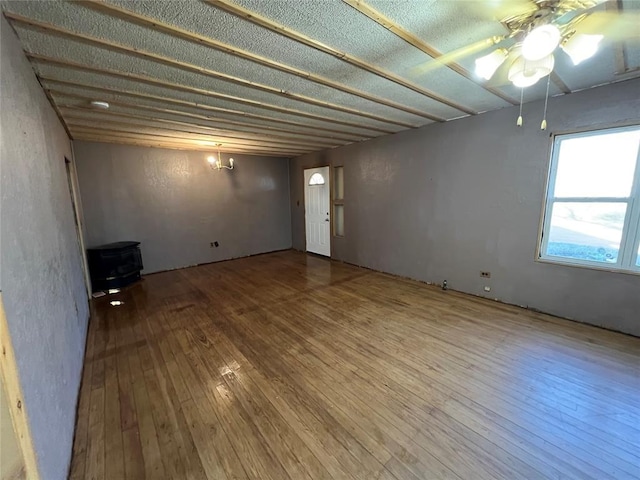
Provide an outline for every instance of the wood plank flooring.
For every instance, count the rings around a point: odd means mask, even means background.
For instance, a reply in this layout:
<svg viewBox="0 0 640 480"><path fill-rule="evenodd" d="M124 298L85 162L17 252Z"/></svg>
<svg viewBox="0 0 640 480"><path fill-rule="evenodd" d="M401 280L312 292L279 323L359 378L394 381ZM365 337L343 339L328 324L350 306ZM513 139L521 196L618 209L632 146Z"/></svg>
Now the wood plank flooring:
<svg viewBox="0 0 640 480"><path fill-rule="evenodd" d="M143 281L119 293L93 301L70 479L81 479L373 479L627 479L640 478L640 339L500 304L296 252L282 252L146 276ZM120 306L110 306L112 299L125 302Z"/></svg>

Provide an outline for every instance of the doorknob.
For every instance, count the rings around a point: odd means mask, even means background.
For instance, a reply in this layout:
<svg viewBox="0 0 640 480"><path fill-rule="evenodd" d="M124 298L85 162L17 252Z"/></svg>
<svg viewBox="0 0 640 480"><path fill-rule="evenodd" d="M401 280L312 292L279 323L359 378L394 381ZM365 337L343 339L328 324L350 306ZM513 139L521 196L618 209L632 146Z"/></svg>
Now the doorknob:
<svg viewBox="0 0 640 480"><path fill-rule="evenodd" d="M326 222L330 222L329 221L328 217L327 219L325 219Z"/></svg>

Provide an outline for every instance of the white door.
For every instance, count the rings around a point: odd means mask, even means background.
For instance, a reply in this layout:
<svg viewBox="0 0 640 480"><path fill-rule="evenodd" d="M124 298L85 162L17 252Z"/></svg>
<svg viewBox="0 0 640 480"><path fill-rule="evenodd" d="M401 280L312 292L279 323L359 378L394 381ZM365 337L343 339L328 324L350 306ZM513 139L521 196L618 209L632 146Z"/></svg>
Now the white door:
<svg viewBox="0 0 640 480"><path fill-rule="evenodd" d="M329 167L322 167L304 170L305 192L305 219L306 241L306 251L330 257L330 198Z"/></svg>

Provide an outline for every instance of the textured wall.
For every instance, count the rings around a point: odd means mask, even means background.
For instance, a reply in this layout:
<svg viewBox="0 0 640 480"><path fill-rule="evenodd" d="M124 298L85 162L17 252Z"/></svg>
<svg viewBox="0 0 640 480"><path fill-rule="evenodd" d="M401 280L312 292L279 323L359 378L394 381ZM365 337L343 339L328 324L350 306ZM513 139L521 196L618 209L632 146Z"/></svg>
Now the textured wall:
<svg viewBox="0 0 640 480"><path fill-rule="evenodd" d="M0 153L2 209L0 260L2 266L1 283L6 314L16 356L23 391L42 479L53 480L66 478L70 460L75 420L76 403L80 380L88 317L88 305L64 162L64 156L71 158L70 142L40 86L14 34L4 18L0 18L0 72L0 115L1 149Z"/></svg>
<svg viewBox="0 0 640 480"><path fill-rule="evenodd" d="M345 165L345 238L333 238L333 258L375 269L430 282L448 281L451 288L545 311L558 315L640 336L640 276L541 263L534 260L550 150L550 132L561 132L588 127L607 126L626 121L640 122L640 81L636 80L550 99L548 120L550 131L539 131L543 103L539 102L524 105L525 126L516 128L517 107L414 130L297 158L290 162L293 247L304 251L303 168L322 165ZM492 272L491 280L479 278L480 270ZM487 295L482 289L489 284L493 290Z"/></svg>
<svg viewBox="0 0 640 480"><path fill-rule="evenodd" d="M84 142L74 142L87 237L87 247L122 240L140 240L145 269L147 273L289 248L291 244L288 177L288 159L234 155L237 167L233 170L212 171L206 161L206 153ZM210 248L210 242L219 241L219 248Z"/></svg>

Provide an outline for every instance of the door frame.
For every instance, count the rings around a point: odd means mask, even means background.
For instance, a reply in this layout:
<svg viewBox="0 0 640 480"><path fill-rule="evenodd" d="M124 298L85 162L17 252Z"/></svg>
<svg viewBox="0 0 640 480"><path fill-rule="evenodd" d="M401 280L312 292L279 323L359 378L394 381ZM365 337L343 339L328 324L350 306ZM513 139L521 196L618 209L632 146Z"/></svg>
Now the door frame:
<svg viewBox="0 0 640 480"><path fill-rule="evenodd" d="M75 158L72 150L71 160L66 156L64 157L65 169L71 201L72 211L82 263L83 275L86 289L88 297L91 298L92 290L84 239L83 213L81 206L77 174L75 166Z"/></svg>
<svg viewBox="0 0 640 480"><path fill-rule="evenodd" d="M329 173L328 177L329 181L329 220L330 225L329 240L329 258L333 258L333 234L334 230L333 221L332 200L333 196L333 172L330 164L323 164L305 168L302 169L303 196L303 209L304 225L305 253L316 255L320 255L313 252L309 252L307 249L307 242L306 199L306 188L307 188L305 176L305 171L321 168L328 168Z"/></svg>

